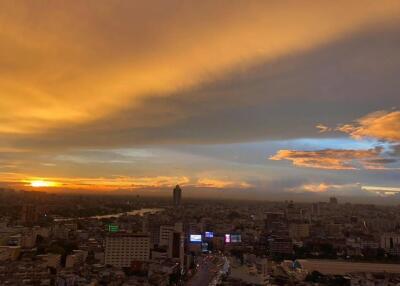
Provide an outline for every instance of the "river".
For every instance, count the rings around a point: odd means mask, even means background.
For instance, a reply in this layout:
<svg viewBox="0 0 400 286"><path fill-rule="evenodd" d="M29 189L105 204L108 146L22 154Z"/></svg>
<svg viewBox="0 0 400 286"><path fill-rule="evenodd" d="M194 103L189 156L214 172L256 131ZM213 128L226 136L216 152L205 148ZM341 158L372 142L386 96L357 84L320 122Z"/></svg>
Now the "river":
<svg viewBox="0 0 400 286"><path fill-rule="evenodd" d="M78 220L85 219L97 219L116 218L125 215L130 215L132 216L137 215L142 216L146 214L154 214L162 211L165 209L159 208L142 208L144 209L135 210L127 212L117 213L113 214L101 215L87 217L69 218L58 218L54 219L55 222L66 221Z"/></svg>

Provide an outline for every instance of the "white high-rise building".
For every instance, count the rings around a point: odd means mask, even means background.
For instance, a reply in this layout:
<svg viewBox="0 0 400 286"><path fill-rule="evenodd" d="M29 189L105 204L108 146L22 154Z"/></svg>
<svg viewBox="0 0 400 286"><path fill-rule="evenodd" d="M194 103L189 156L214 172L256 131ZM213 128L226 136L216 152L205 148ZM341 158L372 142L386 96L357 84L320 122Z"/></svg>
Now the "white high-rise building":
<svg viewBox="0 0 400 286"><path fill-rule="evenodd" d="M111 265L117 267L130 267L133 261L148 261L150 254L150 239L148 235L142 234L127 234L118 233L110 235L106 238L105 251L105 265Z"/></svg>

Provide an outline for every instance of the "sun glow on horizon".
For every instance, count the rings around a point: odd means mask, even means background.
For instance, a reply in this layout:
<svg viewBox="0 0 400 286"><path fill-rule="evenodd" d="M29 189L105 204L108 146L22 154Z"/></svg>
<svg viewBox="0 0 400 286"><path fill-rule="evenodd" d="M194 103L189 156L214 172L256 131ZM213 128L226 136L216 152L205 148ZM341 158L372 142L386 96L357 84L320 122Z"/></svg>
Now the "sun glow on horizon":
<svg viewBox="0 0 400 286"><path fill-rule="evenodd" d="M30 186L33 187L37 188L42 187L55 187L59 186L59 183L51 181L39 180L33 180L31 181L30 182Z"/></svg>

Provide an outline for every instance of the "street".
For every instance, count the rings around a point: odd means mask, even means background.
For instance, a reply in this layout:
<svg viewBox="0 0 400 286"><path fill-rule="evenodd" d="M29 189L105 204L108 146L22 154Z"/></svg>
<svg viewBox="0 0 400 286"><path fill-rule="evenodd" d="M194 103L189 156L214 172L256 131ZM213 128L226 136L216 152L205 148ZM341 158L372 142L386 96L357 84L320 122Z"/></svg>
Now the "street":
<svg viewBox="0 0 400 286"><path fill-rule="evenodd" d="M211 255L207 256L205 256L199 259L197 271L194 275L186 284L188 286L206 286L210 284L216 277L219 273L221 266L221 258L217 256Z"/></svg>

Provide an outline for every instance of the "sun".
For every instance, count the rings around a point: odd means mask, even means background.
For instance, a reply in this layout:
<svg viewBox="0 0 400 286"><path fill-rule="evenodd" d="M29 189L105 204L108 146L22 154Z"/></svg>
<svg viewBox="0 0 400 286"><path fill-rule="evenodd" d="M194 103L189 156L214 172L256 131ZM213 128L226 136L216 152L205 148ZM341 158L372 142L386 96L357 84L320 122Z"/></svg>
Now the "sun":
<svg viewBox="0 0 400 286"><path fill-rule="evenodd" d="M31 188L32 187L55 187L59 184L58 183L50 181L38 180L32 180L34 181L30 181Z"/></svg>

